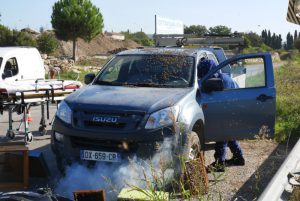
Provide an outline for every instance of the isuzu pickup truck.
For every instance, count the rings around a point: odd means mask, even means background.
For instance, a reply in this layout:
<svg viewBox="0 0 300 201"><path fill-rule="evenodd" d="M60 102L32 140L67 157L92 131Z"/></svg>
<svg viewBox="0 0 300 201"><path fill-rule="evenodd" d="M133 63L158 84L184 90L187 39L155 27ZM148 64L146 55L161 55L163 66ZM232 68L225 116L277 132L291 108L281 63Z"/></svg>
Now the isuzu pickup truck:
<svg viewBox="0 0 300 201"><path fill-rule="evenodd" d="M271 137L274 132L275 110L275 91L272 60L270 53L261 53L245 55L240 55L226 60L223 50L219 48L203 48L195 49L173 48L154 48L152 49L140 49L124 51L114 56L103 68L98 74L86 74L85 81L87 86L73 93L60 103L54 122L51 144L60 168L75 161L88 161L119 162L134 154L149 157L158 150L164 139L171 136L175 137L174 150L179 150L180 154L188 159L193 159L198 156L206 142L235 139L253 138L263 128ZM197 75L197 67L202 57L214 60L219 65L200 80ZM240 84L238 89L224 89L222 80L210 76L218 71L228 74Z"/></svg>

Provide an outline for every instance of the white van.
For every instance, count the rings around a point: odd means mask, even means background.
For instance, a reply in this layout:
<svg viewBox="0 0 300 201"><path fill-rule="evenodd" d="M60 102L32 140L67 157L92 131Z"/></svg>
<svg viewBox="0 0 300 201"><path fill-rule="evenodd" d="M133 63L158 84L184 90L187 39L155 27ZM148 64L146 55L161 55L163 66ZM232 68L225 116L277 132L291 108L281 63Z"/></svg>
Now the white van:
<svg viewBox="0 0 300 201"><path fill-rule="evenodd" d="M12 82L21 80L36 79L45 79L45 71L43 61L39 52L36 48L30 47L0 47L0 82Z"/></svg>

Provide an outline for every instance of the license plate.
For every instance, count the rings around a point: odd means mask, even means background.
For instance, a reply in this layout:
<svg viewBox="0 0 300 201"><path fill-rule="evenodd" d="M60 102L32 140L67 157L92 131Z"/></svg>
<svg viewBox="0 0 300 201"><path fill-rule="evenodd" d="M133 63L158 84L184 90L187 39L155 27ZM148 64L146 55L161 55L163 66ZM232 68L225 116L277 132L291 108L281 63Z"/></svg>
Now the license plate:
<svg viewBox="0 0 300 201"><path fill-rule="evenodd" d="M95 151L87 150L80 150L80 158L83 160L101 161L110 162L121 162L121 155L120 153L112 152Z"/></svg>

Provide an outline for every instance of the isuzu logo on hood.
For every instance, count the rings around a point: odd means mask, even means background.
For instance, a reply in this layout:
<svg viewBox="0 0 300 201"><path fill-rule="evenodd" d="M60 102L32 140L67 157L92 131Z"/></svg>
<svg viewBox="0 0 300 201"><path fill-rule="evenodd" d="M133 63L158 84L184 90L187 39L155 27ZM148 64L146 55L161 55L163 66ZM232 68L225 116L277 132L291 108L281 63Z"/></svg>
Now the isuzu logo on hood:
<svg viewBox="0 0 300 201"><path fill-rule="evenodd" d="M92 121L96 122L107 123L116 123L118 121L119 117L109 116L93 116Z"/></svg>

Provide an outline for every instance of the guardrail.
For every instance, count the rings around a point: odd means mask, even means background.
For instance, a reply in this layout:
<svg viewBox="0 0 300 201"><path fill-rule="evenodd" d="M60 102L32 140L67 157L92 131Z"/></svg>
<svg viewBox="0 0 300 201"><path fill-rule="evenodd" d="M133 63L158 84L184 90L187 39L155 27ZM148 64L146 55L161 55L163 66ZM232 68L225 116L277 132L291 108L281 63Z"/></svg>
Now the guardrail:
<svg viewBox="0 0 300 201"><path fill-rule="evenodd" d="M290 191L292 190L292 186L289 181L288 175L293 172L300 172L300 138L297 143L289 154L286 159L268 185L260 197L259 197L258 201L284 201L289 199Z"/></svg>

